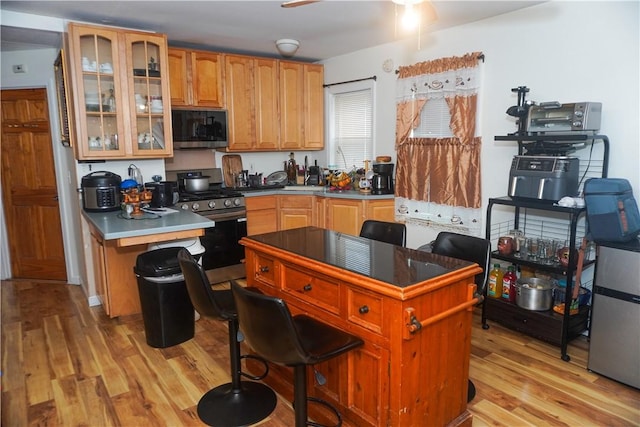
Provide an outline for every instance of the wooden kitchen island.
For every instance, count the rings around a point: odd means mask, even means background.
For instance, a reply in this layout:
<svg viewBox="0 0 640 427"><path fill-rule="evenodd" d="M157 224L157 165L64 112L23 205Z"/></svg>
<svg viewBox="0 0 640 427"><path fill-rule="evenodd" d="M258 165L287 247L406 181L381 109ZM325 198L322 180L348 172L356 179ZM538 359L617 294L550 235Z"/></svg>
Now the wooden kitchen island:
<svg viewBox="0 0 640 427"><path fill-rule="evenodd" d="M346 424L357 426L421 426L471 425L471 416L467 409L467 397L472 311L476 302L474 278L481 270L477 264L314 227L305 227L246 237L241 240L246 252L247 284L258 288L264 293L284 298L294 314L304 313L360 336L366 343L361 347L313 368L327 381L321 386L312 371L308 375L309 395L329 400L340 411ZM292 369L274 365L265 381L286 398L292 399ZM321 423L332 422L321 407L312 403L309 407L310 416Z"/></svg>

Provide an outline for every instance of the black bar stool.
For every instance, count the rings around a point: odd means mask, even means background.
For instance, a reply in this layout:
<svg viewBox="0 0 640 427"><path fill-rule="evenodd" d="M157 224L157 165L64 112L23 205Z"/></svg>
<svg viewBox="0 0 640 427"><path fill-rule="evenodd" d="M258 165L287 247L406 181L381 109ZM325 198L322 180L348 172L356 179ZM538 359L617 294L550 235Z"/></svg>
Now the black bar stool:
<svg viewBox="0 0 640 427"><path fill-rule="evenodd" d="M306 315L292 316L285 301L279 298L269 296L244 288L233 281L231 286L237 309L241 329L245 336L250 347L259 355L272 363L294 367L294 395L295 427L302 427L307 425L320 426L307 420L307 402L312 401L325 405L337 416L337 427L343 423L338 410L325 401L307 396L307 365L312 365L338 356L363 344L363 340L358 337L314 319Z"/></svg>
<svg viewBox="0 0 640 427"><path fill-rule="evenodd" d="M204 270L187 249L181 249L178 253L178 261L182 270L190 299L196 310L203 316L228 321L231 374L232 382L218 386L210 390L200 399L197 409L198 415L203 422L211 426L244 426L256 423L270 415L275 408L277 399L274 391L264 384L252 381L241 381L241 375L254 380L264 379L268 372L268 366L264 360L250 355L241 355L238 328L238 318L231 289L213 290ZM262 361L266 367L263 375L256 377L251 376L241 371L241 358L251 357Z"/></svg>
<svg viewBox="0 0 640 427"><path fill-rule="evenodd" d="M406 244L406 228L405 224L401 223L388 222L376 220L365 220L362 225L360 233L360 237L365 237L370 239L384 242L404 247Z"/></svg>

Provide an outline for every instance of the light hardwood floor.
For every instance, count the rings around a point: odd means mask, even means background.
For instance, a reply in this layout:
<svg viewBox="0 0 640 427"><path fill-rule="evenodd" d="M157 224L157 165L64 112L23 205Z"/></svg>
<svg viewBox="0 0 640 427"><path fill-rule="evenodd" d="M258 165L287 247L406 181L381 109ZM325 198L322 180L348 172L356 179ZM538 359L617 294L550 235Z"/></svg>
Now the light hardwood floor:
<svg viewBox="0 0 640 427"><path fill-rule="evenodd" d="M229 380L226 323L202 318L197 324L195 338L180 345L164 349L153 349L146 344L141 315L109 320L100 307L88 307L81 288L64 284L23 281L3 281L1 285L2 308L2 426L202 426L195 411L198 400L208 389ZM474 318L470 375L479 393L469 406L474 417L473 426L640 426L640 391L587 371L588 341L581 338L574 341L569 348L570 362L562 362L558 348L510 331L492 322L489 331L481 329L478 309ZM293 413L289 403L279 398L276 410L261 426L293 426Z"/></svg>

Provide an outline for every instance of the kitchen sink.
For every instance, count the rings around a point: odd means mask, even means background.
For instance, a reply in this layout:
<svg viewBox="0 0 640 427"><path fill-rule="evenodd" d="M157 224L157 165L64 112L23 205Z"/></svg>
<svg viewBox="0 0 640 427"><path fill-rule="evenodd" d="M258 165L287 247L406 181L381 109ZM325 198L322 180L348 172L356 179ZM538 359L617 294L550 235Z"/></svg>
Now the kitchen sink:
<svg viewBox="0 0 640 427"><path fill-rule="evenodd" d="M285 186L282 190L289 191L324 191L325 187L326 186L306 185L308 186L302 185L298 185L294 186Z"/></svg>

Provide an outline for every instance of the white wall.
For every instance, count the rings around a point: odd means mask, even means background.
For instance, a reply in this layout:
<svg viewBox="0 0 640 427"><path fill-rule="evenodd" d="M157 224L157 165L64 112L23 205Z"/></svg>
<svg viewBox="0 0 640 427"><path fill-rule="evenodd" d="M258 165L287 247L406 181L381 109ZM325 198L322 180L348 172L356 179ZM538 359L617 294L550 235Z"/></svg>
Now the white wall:
<svg viewBox="0 0 640 427"><path fill-rule="evenodd" d="M518 152L516 143L493 141L494 136L516 131L515 121L505 114L507 107L517 104L517 97L510 88L525 85L532 89L527 98L536 101L598 101L603 103L602 134L608 135L611 142L609 176L625 178L630 181L637 200L640 193L640 126L639 3L635 1L578 2L553 1L471 24L429 34L421 42L421 49L417 50L417 39L368 49L325 61L325 82L342 81L376 74L378 96L376 112L377 127L376 154L393 153L395 113L395 76L380 71L384 59L391 58L399 65L409 65L417 62L479 51L485 54L480 112L479 133L482 137L482 173L483 209L487 209L487 198L505 195L511 158ZM409 226L408 247L416 247L433 239L438 232L415 226Z"/></svg>

